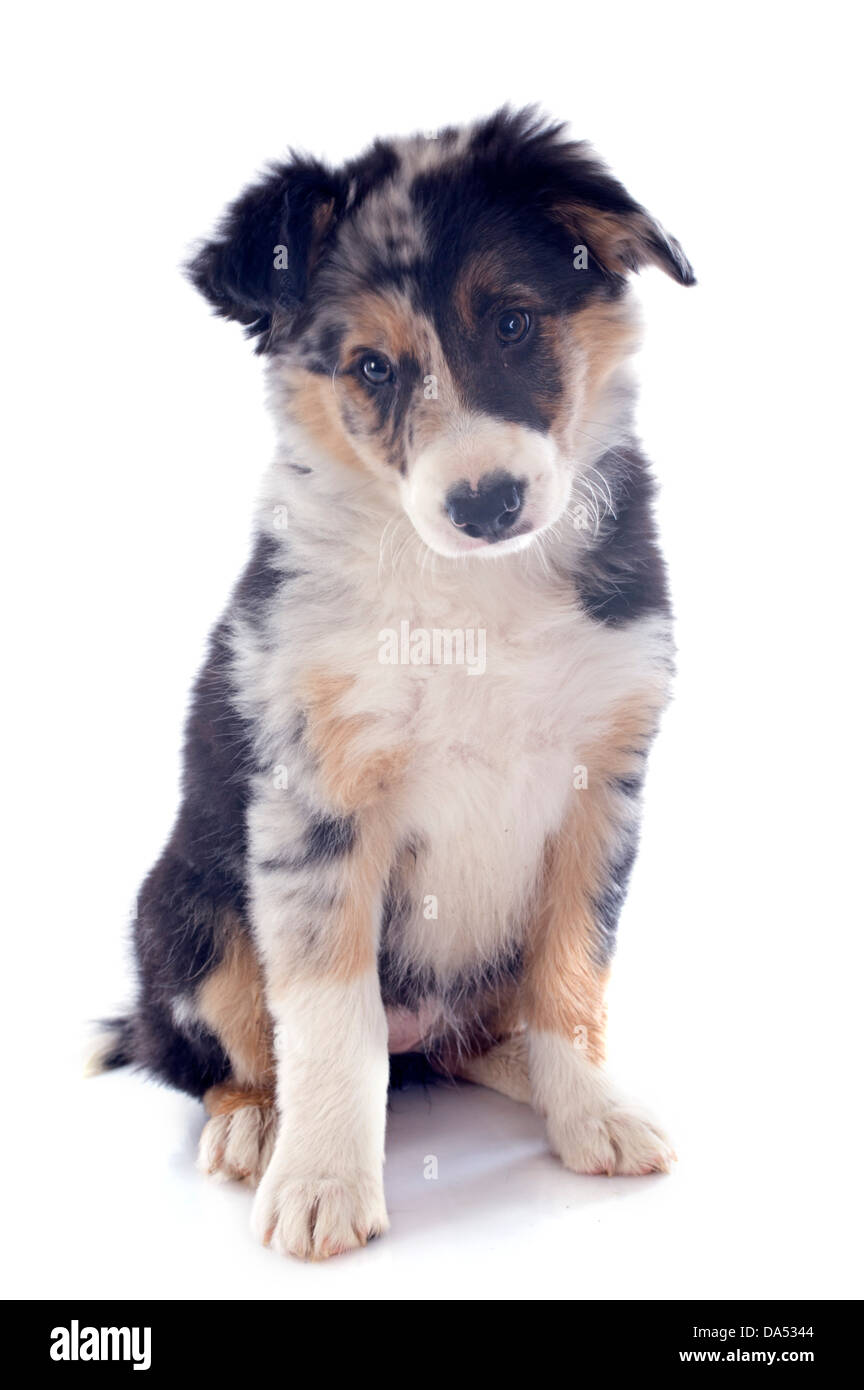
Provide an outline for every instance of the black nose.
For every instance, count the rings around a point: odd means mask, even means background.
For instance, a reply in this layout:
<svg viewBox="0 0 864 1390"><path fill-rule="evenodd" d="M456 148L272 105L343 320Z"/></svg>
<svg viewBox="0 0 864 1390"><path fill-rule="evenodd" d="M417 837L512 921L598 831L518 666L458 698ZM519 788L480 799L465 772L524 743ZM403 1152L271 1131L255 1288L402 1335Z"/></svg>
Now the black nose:
<svg viewBox="0 0 864 1390"><path fill-rule="evenodd" d="M503 539L512 529L523 508L525 485L506 473L499 472L482 478L475 492L467 482L457 484L447 493L446 510L453 525L472 538L483 538L491 543Z"/></svg>

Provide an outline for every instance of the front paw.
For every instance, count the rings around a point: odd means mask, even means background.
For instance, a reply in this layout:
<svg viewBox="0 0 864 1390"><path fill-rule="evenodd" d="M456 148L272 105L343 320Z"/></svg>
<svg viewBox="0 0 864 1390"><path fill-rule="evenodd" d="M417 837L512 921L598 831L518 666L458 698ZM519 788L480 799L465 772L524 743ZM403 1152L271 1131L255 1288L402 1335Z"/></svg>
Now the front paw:
<svg viewBox="0 0 864 1390"><path fill-rule="evenodd" d="M328 1175L296 1177L294 1168L287 1170L276 1156L271 1162L257 1193L252 1216L253 1231L264 1245L269 1245L279 1253L304 1259L319 1260L365 1245L368 1240L386 1231L389 1225L380 1175Z"/></svg>
<svg viewBox="0 0 864 1390"><path fill-rule="evenodd" d="M555 1119L550 1118L548 1125L550 1142L566 1166L575 1172L596 1175L644 1175L669 1171L676 1157L667 1137L647 1116L619 1104L602 1110L577 1112Z"/></svg>

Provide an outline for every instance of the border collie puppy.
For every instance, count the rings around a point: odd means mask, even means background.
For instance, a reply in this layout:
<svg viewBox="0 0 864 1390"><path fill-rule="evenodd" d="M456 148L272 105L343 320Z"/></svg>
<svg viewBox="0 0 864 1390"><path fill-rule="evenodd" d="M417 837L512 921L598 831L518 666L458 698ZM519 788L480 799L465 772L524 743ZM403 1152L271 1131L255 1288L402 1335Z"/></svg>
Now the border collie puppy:
<svg viewBox="0 0 864 1390"><path fill-rule="evenodd" d="M388 1226L382 1182L389 1056L497 1088L543 1113L551 1147L578 1174L642 1174L666 1170L674 1157L660 1129L621 1099L604 1071L604 989L635 848L645 759L667 697L672 651L666 582L652 519L652 478L632 434L628 363L637 335L627 276L651 262L684 286L695 279L682 251L585 146L530 112L505 111L468 128L381 142L339 169L293 156L240 195L188 267L192 281L219 314L242 324L265 358L280 442L260 500L252 557L213 633L188 720L182 805L168 844L140 891L135 926L140 991L130 1017L112 1023L102 1066L135 1065L203 1100L209 1114L200 1145L204 1170L257 1185L253 1222L258 1238L282 1252L317 1259L361 1245Z"/></svg>

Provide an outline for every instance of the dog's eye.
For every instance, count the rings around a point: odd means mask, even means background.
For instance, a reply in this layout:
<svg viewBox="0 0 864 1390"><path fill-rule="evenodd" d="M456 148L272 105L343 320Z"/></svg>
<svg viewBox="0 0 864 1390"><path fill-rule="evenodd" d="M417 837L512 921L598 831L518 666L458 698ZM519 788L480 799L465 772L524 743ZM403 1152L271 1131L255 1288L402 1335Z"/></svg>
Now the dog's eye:
<svg viewBox="0 0 864 1390"><path fill-rule="evenodd" d="M388 358L381 354L368 354L360 361L360 369L365 379L372 384L377 386L385 384L393 380L394 376L394 370Z"/></svg>
<svg viewBox="0 0 864 1390"><path fill-rule="evenodd" d="M531 319L528 313L520 310L507 310L499 316L496 325L497 338L503 343L511 344L523 341L529 332L531 325Z"/></svg>

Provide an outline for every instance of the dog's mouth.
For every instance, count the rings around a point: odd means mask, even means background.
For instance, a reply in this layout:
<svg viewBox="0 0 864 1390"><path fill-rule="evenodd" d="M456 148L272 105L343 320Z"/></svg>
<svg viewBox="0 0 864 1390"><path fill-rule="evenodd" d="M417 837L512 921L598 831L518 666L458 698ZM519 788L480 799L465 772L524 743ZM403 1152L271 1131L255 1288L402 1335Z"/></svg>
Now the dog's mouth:
<svg viewBox="0 0 864 1390"><path fill-rule="evenodd" d="M543 521L538 525L530 514L521 515L514 524L497 530L482 528L476 523L469 523L459 527L455 526L444 512L430 519L406 509L407 514L419 536L432 552L446 558L457 558L467 556L498 557L524 550L532 545L549 523Z"/></svg>
<svg viewBox="0 0 864 1390"><path fill-rule="evenodd" d="M483 474L474 484L462 479L450 485L444 493L431 496L426 488L408 486L403 496L404 508L419 536L432 551L444 557L456 558L469 555L497 557L525 550L562 515L567 503L570 482L563 470L547 467L516 472L502 469Z"/></svg>
<svg viewBox="0 0 864 1390"><path fill-rule="evenodd" d="M468 533L447 538L447 544L434 543L429 547L441 554L456 557L464 555L489 555L500 556L524 550L531 545L541 531L528 521L516 526L505 535L492 538Z"/></svg>

